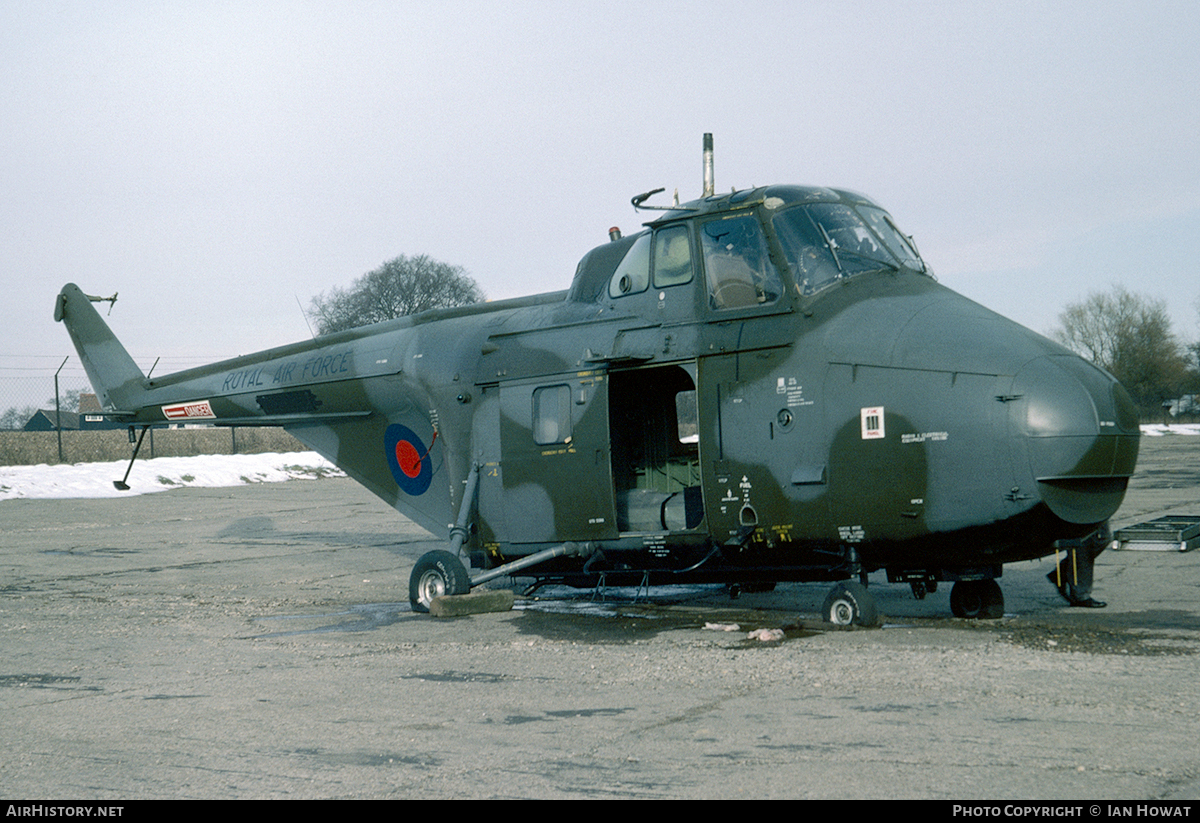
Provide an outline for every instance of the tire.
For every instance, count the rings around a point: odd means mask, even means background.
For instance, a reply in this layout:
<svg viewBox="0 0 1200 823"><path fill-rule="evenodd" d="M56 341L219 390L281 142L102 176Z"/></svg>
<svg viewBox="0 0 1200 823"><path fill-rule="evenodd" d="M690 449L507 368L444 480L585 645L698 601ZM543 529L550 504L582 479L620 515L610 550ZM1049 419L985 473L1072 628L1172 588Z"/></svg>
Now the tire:
<svg viewBox="0 0 1200 823"><path fill-rule="evenodd" d="M950 596L951 612L957 617L969 619L1000 619L1004 613L1004 597L999 584L993 579L985 580L959 581L953 586Z"/></svg>
<svg viewBox="0 0 1200 823"><path fill-rule="evenodd" d="M856 581L846 581L835 586L825 600L822 610L822 617L825 622L840 626L856 625L869 627L878 625L879 621L878 614L874 598L862 584Z"/></svg>
<svg viewBox="0 0 1200 823"><path fill-rule="evenodd" d="M456 556L446 551L439 550L426 553L417 562L410 576L410 604L414 612L428 613L431 600L436 596L465 594L470 591L470 579L466 568Z"/></svg>

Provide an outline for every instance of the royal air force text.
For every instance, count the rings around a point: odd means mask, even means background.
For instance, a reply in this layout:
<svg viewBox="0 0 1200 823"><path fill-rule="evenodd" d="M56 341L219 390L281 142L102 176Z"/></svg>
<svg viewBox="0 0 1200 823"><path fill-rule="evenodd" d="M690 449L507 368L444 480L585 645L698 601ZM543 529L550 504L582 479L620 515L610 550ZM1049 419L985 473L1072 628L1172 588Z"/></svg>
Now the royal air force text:
<svg viewBox="0 0 1200 823"><path fill-rule="evenodd" d="M236 371L227 374L221 388L221 392L229 392L245 389L287 383L311 381L330 378L350 372L351 352L345 351L334 354L317 356L304 360L295 360L282 363L274 367L261 367Z"/></svg>

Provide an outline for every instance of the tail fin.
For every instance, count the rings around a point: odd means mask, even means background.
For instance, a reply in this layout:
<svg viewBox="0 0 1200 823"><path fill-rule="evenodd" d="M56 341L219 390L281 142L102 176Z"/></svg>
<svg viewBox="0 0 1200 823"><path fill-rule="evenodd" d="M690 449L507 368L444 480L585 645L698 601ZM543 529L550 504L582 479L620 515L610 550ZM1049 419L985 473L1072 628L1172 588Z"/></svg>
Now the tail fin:
<svg viewBox="0 0 1200 823"><path fill-rule="evenodd" d="M132 411L141 405L140 396L146 392L145 376L92 305L92 300L73 283L64 286L58 296L54 313L55 320L64 322L92 385L103 407L110 410Z"/></svg>

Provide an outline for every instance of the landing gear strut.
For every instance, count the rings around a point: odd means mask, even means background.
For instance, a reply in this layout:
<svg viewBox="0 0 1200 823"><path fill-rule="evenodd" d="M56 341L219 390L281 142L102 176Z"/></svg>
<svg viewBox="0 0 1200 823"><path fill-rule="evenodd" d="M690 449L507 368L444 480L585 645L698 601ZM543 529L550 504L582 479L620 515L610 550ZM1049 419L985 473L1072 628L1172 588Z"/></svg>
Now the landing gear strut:
<svg viewBox="0 0 1200 823"><path fill-rule="evenodd" d="M472 584L469 573L457 556L468 535L468 523L477 488L480 465L477 461L470 470L456 523L450 530L450 551L438 550L428 552L419 559L410 576L410 604L414 612L428 613L433 598L445 595L469 594Z"/></svg>

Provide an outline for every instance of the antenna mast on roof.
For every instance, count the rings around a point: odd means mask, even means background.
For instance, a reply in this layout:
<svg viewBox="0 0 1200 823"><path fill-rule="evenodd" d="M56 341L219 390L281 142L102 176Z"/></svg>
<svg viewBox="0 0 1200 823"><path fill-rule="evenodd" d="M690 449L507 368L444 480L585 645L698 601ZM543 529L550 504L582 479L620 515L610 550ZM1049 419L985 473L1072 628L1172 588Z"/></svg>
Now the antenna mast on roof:
<svg viewBox="0 0 1200 823"><path fill-rule="evenodd" d="M704 133L703 138L703 160L704 166L703 175L703 197L710 197L714 195L715 191L713 154L713 137L711 133Z"/></svg>

